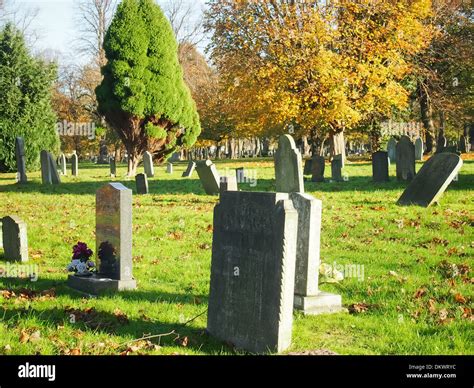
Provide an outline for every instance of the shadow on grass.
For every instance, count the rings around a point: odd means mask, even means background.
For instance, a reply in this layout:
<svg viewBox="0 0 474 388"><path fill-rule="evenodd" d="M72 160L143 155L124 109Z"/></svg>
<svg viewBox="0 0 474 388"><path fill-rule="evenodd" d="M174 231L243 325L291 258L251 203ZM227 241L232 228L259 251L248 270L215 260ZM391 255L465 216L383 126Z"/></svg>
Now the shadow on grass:
<svg viewBox="0 0 474 388"><path fill-rule="evenodd" d="M196 296L163 293L161 292L133 291L104 295L100 297L91 299L91 303L85 306L82 302L86 296L66 287L64 282L49 280L40 280L34 282L18 279L0 279L1 289L14 291L17 298L22 293L31 296L31 291L36 292L38 297L42 297L40 292L55 289L56 295L50 304L58 304L60 298L66 296L76 301L62 307L42 308L36 308L30 302L28 308L16 308L0 307L0 315L2 321L12 326L18 326L22 321L34 319L44 322L46 326L52 327L63 326L75 330L79 329L86 332L130 337L135 339L139 339L147 336L164 335L151 341L163 347L180 346L185 337L187 337L185 346L190 349L210 354L214 354L222 349L229 353L233 352L232 348L209 336L205 330L191 327L191 323L196 317L192 317L187 321L172 323L159 321L146 315L146 310L142 311L139 319L132 319L120 312L112 313L96 309L92 309L94 300L110 301L112 307L115 300L120 299L136 304L145 301L153 303L168 303L172 304L187 303L192 303ZM207 296L200 296L202 300L202 315L206 316ZM125 342L117 351L117 355L126 350L128 346Z"/></svg>

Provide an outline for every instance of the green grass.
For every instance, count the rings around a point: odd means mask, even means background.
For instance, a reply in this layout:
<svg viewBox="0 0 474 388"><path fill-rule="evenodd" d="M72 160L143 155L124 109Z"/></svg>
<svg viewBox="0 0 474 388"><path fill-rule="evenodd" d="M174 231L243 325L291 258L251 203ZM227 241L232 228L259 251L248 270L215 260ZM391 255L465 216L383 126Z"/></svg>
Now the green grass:
<svg viewBox="0 0 474 388"><path fill-rule="evenodd" d="M150 181L151 195L133 197L133 240L134 274L139 286L139 291L88 299L64 286L67 275L64 269L70 259L72 246L79 240L95 246L95 191L108 181L108 166L81 164L79 178L65 177L60 187L41 186L39 173L29 173L30 184L23 186L14 185L14 174L0 174L0 215L15 214L27 222L30 260L40 268L39 280L33 283L26 279L0 279L0 354L118 354L126 352L133 354L234 354L234 350L205 334L211 256L213 209L218 199L205 195L197 178L181 179L186 163L175 165L174 175L166 175L164 167L155 168L158 176ZM390 183L374 184L370 182L371 166L367 163L349 164L345 169L351 181L340 183L306 183L306 191L324 201L321 256L324 263L364 265L364 281L350 277L337 284L321 284L323 290L341 294L346 307L357 304L368 311L309 317L295 313L292 352L325 348L341 354L474 354L472 307L472 271L451 279L438 266L445 260L455 265L473 264L474 162L466 161L458 183L453 183L436 208L404 208L394 205L406 186L393 179ZM275 191L274 173L272 160L218 161L220 172L243 166L258 172L258 186L242 185L243 190ZM28 293L20 298L22 287L38 291L54 289L50 297ZM127 342L149 335L165 334L175 331L172 335L131 344ZM135 182L116 178L135 191ZM125 176L125 166L119 166L119 176ZM0 265L5 263L0 250ZM71 314L75 314L76 322L71 322ZM4 290L15 291L14 297Z"/></svg>

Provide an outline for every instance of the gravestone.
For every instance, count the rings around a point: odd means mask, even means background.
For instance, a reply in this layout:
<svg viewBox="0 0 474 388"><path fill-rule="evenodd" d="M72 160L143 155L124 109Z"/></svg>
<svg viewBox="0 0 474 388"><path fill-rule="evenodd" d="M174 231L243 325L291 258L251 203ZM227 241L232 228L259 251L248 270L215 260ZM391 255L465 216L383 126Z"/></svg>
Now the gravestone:
<svg viewBox="0 0 474 388"><path fill-rule="evenodd" d="M417 138L415 142L415 160L417 161L421 161L423 160L424 146L423 142L421 138Z"/></svg>
<svg viewBox="0 0 474 388"><path fill-rule="evenodd" d="M136 283L132 271L133 266L132 257L132 191L119 183L110 183L97 191L96 200L96 248L98 273L90 277L69 276L68 285L73 288L86 293L95 295L109 291L136 290Z"/></svg>
<svg viewBox="0 0 474 388"><path fill-rule="evenodd" d="M61 175L66 176L67 174L67 167L66 158L64 154L61 154L59 158L59 163L60 171Z"/></svg>
<svg viewBox="0 0 474 388"><path fill-rule="evenodd" d="M77 177L78 177L79 173L78 161L78 157L76 153L73 153L71 157L71 162L72 176Z"/></svg>
<svg viewBox="0 0 474 388"><path fill-rule="evenodd" d="M228 191L223 193L214 211L214 230L207 329L210 334L221 340L253 353L282 352L290 346L292 331L298 216L287 193L257 193Z"/></svg>
<svg viewBox="0 0 474 388"><path fill-rule="evenodd" d="M341 155L337 155L333 157L333 159L331 165L332 180L336 182L340 182L343 181L342 174L343 160L343 156Z"/></svg>
<svg viewBox="0 0 474 388"><path fill-rule="evenodd" d="M324 182L325 166L325 158L321 156L315 155L312 160L312 182Z"/></svg>
<svg viewBox="0 0 474 388"><path fill-rule="evenodd" d="M229 191L238 191L238 182L237 177L233 176L223 176L225 177L221 177L220 186L220 194L222 195L224 192Z"/></svg>
<svg viewBox="0 0 474 388"><path fill-rule="evenodd" d="M444 136L442 135L438 137L437 142L436 153L441 153L445 151L445 149L448 145L447 138Z"/></svg>
<svg viewBox="0 0 474 388"><path fill-rule="evenodd" d="M110 176L114 178L117 176L116 162L114 157L112 157L109 159L110 171Z"/></svg>
<svg viewBox="0 0 474 388"><path fill-rule="evenodd" d="M196 163L196 170L199 176L200 180L207 195L218 195L220 192L220 178L215 165L209 160L204 161L200 161Z"/></svg>
<svg viewBox="0 0 474 388"><path fill-rule="evenodd" d="M51 165L49 159L49 154L47 151L43 150L40 155L41 165L42 184L47 185L51 185L52 183Z"/></svg>
<svg viewBox="0 0 474 388"><path fill-rule="evenodd" d="M183 172L182 177L184 178L191 177L196 167L196 163L193 161L189 161L187 168L185 172Z"/></svg>
<svg viewBox="0 0 474 388"><path fill-rule="evenodd" d="M294 207L298 214L297 249L295 273L294 305L295 309L300 310L306 315L313 315L325 313L332 313L342 311L342 300L341 296L320 291L318 281L320 262L320 244L322 209L322 202L307 194L293 193L289 195Z"/></svg>
<svg viewBox="0 0 474 388"><path fill-rule="evenodd" d="M459 145L459 151L462 153L468 153L469 151L469 145L467 140L465 136L463 134L460 138Z"/></svg>
<svg viewBox="0 0 474 388"><path fill-rule="evenodd" d="M382 151L378 151L372 155L372 160L373 182L389 182L389 163L388 152Z"/></svg>
<svg viewBox="0 0 474 388"><path fill-rule="evenodd" d="M140 174L136 175L136 185L137 193L140 195L145 195L149 193L149 189L147 175L145 174Z"/></svg>
<svg viewBox="0 0 474 388"><path fill-rule="evenodd" d="M167 174L173 174L173 164L171 163L167 163Z"/></svg>
<svg viewBox="0 0 474 388"><path fill-rule="evenodd" d="M428 207L437 202L454 179L458 174L463 164L461 157L455 154L441 153L433 156L425 163L413 181L408 187L398 201L398 205L405 206L416 205L424 207Z"/></svg>
<svg viewBox="0 0 474 388"><path fill-rule="evenodd" d="M280 136L278 150L276 151L275 158L276 191L280 193L288 193L297 192L304 193L304 183L302 167L302 157L296 146L294 139L289 135Z"/></svg>
<svg viewBox="0 0 474 388"><path fill-rule="evenodd" d="M146 175L150 178L154 177L154 171L153 158L151 153L147 151L148 152L145 152L143 156L144 170Z"/></svg>
<svg viewBox="0 0 474 388"><path fill-rule="evenodd" d="M312 175L313 167L312 168L313 160L311 159L309 159L305 161L304 170L303 174L306 175Z"/></svg>
<svg viewBox="0 0 474 388"><path fill-rule="evenodd" d="M387 147L387 152L391 163L396 163L397 159L396 158L396 152L397 142L395 138L391 137L388 142Z"/></svg>
<svg viewBox="0 0 474 388"><path fill-rule="evenodd" d="M6 260L11 261L28 262L28 252L27 229L26 223L21 220L16 216L7 216L2 219L2 235L4 254Z"/></svg>
<svg viewBox="0 0 474 388"><path fill-rule="evenodd" d="M402 181L412 181L416 174L415 149L415 147L408 136L402 136L396 147L396 155L397 164L396 168L397 174L397 180Z"/></svg>
<svg viewBox="0 0 474 388"><path fill-rule="evenodd" d="M60 184L61 182L56 161L50 153L48 153L48 157L49 159L51 176L52 184Z"/></svg>
<svg viewBox="0 0 474 388"><path fill-rule="evenodd" d="M15 141L15 151L17 168L18 176L18 182L22 184L24 184L28 182L26 171L26 161L25 150L24 139L21 137L17 137Z"/></svg>

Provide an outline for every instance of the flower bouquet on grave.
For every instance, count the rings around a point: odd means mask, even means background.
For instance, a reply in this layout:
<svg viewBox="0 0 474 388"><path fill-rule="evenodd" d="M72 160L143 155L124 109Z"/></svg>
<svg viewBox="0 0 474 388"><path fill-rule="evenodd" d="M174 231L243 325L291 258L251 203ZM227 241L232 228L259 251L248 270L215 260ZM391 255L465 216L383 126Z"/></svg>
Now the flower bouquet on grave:
<svg viewBox="0 0 474 388"><path fill-rule="evenodd" d="M93 256L93 251L88 248L87 244L82 242L78 242L78 244L73 247L73 255L71 263L67 267L68 272L74 272L76 276L81 277L89 277L93 275L93 271L95 268L95 263L89 259Z"/></svg>

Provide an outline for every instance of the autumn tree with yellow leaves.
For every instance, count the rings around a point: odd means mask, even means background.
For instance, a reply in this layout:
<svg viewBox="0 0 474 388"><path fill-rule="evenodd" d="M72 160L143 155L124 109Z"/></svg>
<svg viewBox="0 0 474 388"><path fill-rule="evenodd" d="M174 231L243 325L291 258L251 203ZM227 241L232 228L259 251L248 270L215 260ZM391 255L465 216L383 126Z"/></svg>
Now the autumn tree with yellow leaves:
<svg viewBox="0 0 474 388"><path fill-rule="evenodd" d="M402 82L411 69L411 59L430 44L433 33L425 21L430 16L431 4L430 0L372 1L349 1L335 0L330 2L282 0L210 0L206 19L207 30L212 32L210 55L225 85L224 92L233 97L233 110L238 117L238 130L245 135L271 131L275 135L286 132L290 125L299 136L310 136L313 144L313 152L317 152L324 140L329 138L333 155L344 153L343 133L365 124L374 124L391 116L393 109L402 109L407 106L409 94Z"/></svg>

